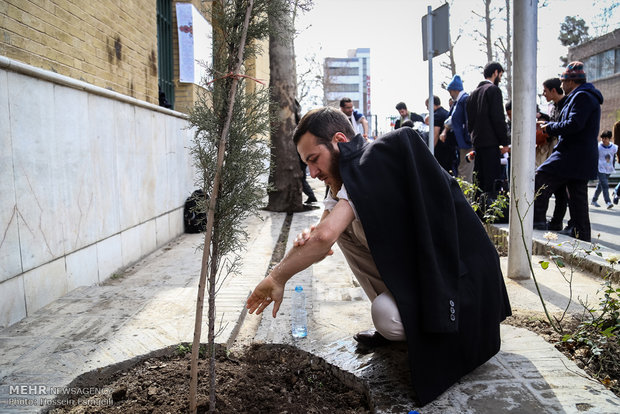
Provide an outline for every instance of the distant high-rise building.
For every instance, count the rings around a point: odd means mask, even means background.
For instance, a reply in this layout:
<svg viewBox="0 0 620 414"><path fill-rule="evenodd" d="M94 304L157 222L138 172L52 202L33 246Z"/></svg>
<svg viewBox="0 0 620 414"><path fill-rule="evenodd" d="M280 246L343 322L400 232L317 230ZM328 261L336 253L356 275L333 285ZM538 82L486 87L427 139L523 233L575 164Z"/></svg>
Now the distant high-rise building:
<svg viewBox="0 0 620 414"><path fill-rule="evenodd" d="M326 58L324 64L324 100L327 106L339 107L340 98L347 97L351 99L355 109L364 114L369 123L370 131L374 130L371 114L370 63L370 48L356 48L348 51L346 58Z"/></svg>

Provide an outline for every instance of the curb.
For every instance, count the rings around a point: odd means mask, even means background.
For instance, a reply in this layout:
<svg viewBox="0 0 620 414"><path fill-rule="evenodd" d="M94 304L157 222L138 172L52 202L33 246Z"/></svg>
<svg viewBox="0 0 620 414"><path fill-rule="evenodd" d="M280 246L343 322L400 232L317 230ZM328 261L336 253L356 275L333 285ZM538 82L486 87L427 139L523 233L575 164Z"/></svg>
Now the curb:
<svg viewBox="0 0 620 414"><path fill-rule="evenodd" d="M615 283L620 283L620 269L614 269L606 259L618 253L604 246L585 242L563 235L557 233L558 241L550 242L542 237L546 232L534 230L532 241L532 255L536 255L547 256L551 253L562 256L567 263L590 273L601 278L605 278L609 276L611 281ZM509 224L492 224L485 226L489 235L495 245L501 247L508 246ZM596 253L591 251L594 246L597 248ZM590 253L585 252L590 249Z"/></svg>

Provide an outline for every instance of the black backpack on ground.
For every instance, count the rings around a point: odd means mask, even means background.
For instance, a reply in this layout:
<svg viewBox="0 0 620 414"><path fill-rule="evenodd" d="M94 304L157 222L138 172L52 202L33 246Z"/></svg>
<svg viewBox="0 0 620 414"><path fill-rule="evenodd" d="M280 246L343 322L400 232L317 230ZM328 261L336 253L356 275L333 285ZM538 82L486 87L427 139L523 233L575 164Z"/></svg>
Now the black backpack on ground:
<svg viewBox="0 0 620 414"><path fill-rule="evenodd" d="M207 222L206 211L203 211L198 205L198 200L205 198L203 190L199 189L192 193L192 195L186 199L184 206L184 229L186 233L199 233L205 231Z"/></svg>

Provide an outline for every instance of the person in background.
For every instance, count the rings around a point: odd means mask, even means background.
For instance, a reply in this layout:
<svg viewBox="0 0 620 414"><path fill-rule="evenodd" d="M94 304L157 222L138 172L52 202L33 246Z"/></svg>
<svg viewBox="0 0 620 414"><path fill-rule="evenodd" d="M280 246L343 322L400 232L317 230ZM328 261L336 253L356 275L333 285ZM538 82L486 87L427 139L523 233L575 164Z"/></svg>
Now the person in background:
<svg viewBox="0 0 620 414"><path fill-rule="evenodd" d="M434 155L441 166L452 175L456 175L455 165L456 163L456 149L451 141L441 140L439 138L444 129L444 122L449 116L449 112L443 108L439 97L435 96L433 98L434 135ZM428 98L424 103L428 107Z"/></svg>
<svg viewBox="0 0 620 414"><path fill-rule="evenodd" d="M396 109L399 113L400 117L395 123L394 129L397 129L401 127L403 122L407 120L411 120L415 126L415 122L424 122L424 118L420 115L416 113L408 111L406 104L404 102L400 102L396 105Z"/></svg>
<svg viewBox="0 0 620 414"><path fill-rule="evenodd" d="M367 140L369 136L369 126L368 122L363 114L354 109L353 104L350 98L345 97L340 100L340 109L347 117L352 125L355 132L359 132L359 125L361 125L363 130L362 136Z"/></svg>
<svg viewBox="0 0 620 414"><path fill-rule="evenodd" d="M617 140L620 140L620 121L617 121L614 125L613 129L612 138L613 142L617 142ZM612 199L613 203L617 206L620 196L620 181L616 186L613 192ZM618 162L620 162L620 150L617 154Z"/></svg>
<svg viewBox="0 0 620 414"><path fill-rule="evenodd" d="M503 157L500 147L508 149L509 141L504 111L503 97L501 90L498 86L504 72L503 68L498 62L490 62L485 66L483 73L485 80L479 83L476 89L470 94L466 107L468 130L471 135L472 143L475 151L474 170L481 192L491 194L492 198L496 195L496 181L501 180L502 172L501 160Z"/></svg>
<svg viewBox="0 0 620 414"><path fill-rule="evenodd" d="M556 122L559 120L560 112L566 100L561 84L560 78L551 78L543 81L543 95L549 104L549 122ZM563 222L568 206L568 196L566 186L559 186L553 194L555 199L555 205L552 217L548 223L548 230L559 231L563 230ZM546 142L541 142L540 148L537 144L536 159L536 166L537 168L550 156L558 141L558 137L545 134L537 126L537 132L546 137ZM572 226L570 219L567 224L566 230ZM545 122L541 122L540 125Z"/></svg>
<svg viewBox="0 0 620 414"><path fill-rule="evenodd" d="M318 201L311 187L307 181L307 166L299 156L297 153L299 162L302 175L301 178L302 190L304 194L308 197L304 203L305 204L311 204ZM297 99L294 100L295 106L295 114L294 112L295 120L295 124L297 125L301 118L301 106Z"/></svg>
<svg viewBox="0 0 620 414"><path fill-rule="evenodd" d="M559 136L559 141L549 158L535 170L535 189L538 194L534 203L534 229L547 230L546 214L550 197L559 186L565 185L568 192L570 216L573 227L559 232L587 242L591 242L591 231L588 208L587 180L596 179L598 168L598 152L597 145L603 99L601 92L588 82L582 61L572 61L561 75L562 88L566 93L566 101L561 111L558 122L541 123L542 132Z"/></svg>
<svg viewBox="0 0 620 414"><path fill-rule="evenodd" d="M595 190L591 204L593 207L600 207L597 201L602 191L604 200L608 209L612 209L614 205L611 201L608 189L608 180L610 176L614 171L614 161L617 155L618 150L618 146L611 142L612 136L612 131L604 131L601 135L601 141L598 145L598 183Z"/></svg>
<svg viewBox="0 0 620 414"><path fill-rule="evenodd" d="M471 138L467 129L466 106L469 95L464 90L462 81L459 75L454 75L447 88L453 102L449 112L450 118L443 124L448 124L450 128L446 128L440 137L441 140L445 142L452 136L456 144L458 151L458 155L457 176L470 183L473 183L473 170L474 164L466 159L466 155L473 150ZM448 131L452 131L451 135Z"/></svg>

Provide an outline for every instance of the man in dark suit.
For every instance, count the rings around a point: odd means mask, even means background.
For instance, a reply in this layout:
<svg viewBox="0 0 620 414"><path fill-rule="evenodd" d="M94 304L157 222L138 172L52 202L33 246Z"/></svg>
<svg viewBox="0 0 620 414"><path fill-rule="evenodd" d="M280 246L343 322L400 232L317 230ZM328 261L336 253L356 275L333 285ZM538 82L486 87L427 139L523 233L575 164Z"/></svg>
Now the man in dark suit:
<svg viewBox="0 0 620 414"><path fill-rule="evenodd" d="M502 66L496 62L490 62L484 67L484 79L470 95L467 104L467 115L468 127L475 152L474 170L479 187L482 192L494 194L496 189L496 181L500 179L502 175L501 159L502 153L501 146L508 150L509 141L504 111L503 99L501 90L498 86L504 72Z"/></svg>
<svg viewBox="0 0 620 414"><path fill-rule="evenodd" d="M560 77L566 97L558 122L543 123L540 128L550 136L559 136L558 142L548 159L537 168L535 178L535 189L541 192L534 202L534 229L547 230L546 213L550 196L560 187L565 185L568 193L568 204L572 227L567 229L565 234L588 242L592 239L589 217L587 188L588 180L597 178L598 166L598 137L603 99L602 93L586 80L583 63L576 61L570 63Z"/></svg>
<svg viewBox="0 0 620 414"><path fill-rule="evenodd" d="M354 274L372 303L371 312L376 330L358 333L353 338L365 346L376 346L406 340L414 389L421 404L429 403L454 383L497 353L500 345L499 324L511 311L496 251L477 216L465 198L456 180L439 165L418 134L412 128L399 128L370 143L355 134L346 118L334 108L322 108L308 112L297 126L293 138L300 155L309 168L311 176L324 181L330 188L321 220L315 227L298 235L292 249L257 286L247 301L248 311L260 313L272 303L274 318L282 302L285 284L293 275L330 255L333 244L337 242Z"/></svg>

